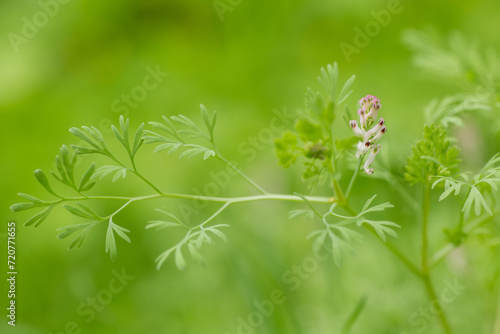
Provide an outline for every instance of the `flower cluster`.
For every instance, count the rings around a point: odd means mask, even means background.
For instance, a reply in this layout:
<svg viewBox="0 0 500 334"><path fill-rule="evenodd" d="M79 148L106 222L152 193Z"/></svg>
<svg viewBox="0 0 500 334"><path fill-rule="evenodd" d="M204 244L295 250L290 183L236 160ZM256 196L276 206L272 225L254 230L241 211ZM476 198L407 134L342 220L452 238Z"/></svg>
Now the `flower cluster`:
<svg viewBox="0 0 500 334"><path fill-rule="evenodd" d="M387 131L383 117L376 121L378 112L381 107L380 101L376 96L368 95L359 101L361 108L357 110L360 118L359 125L356 120L351 120L349 123L356 136L360 137L362 141L358 141L356 158L360 158L368 153L368 158L367 158L363 168L369 174L373 174L373 168L370 167L379 151L380 151L381 145L376 143L385 133Z"/></svg>

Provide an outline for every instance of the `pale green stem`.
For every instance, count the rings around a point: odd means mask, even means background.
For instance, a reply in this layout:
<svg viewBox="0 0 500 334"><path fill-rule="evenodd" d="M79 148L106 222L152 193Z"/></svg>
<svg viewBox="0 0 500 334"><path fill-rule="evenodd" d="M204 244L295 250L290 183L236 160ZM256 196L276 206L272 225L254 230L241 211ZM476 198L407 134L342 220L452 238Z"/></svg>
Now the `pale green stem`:
<svg viewBox="0 0 500 334"><path fill-rule="evenodd" d="M111 219L113 217L117 214L124 209L133 202L135 201L132 199L128 201L122 206L106 218L109 219Z"/></svg>
<svg viewBox="0 0 500 334"><path fill-rule="evenodd" d="M349 334L351 331L351 329L355 322L359 317L366 304L367 298L366 296L363 296L358 302L353 310L349 316L342 329L342 334Z"/></svg>
<svg viewBox="0 0 500 334"><path fill-rule="evenodd" d="M422 277L425 286L428 293L429 297L435 306L444 331L447 334L452 334L452 332L449 325L443 309L441 305L440 299L438 297L433 286L429 273L425 273Z"/></svg>
<svg viewBox="0 0 500 334"><path fill-rule="evenodd" d="M217 152L217 158L218 158L226 164L232 169L235 171L241 176L250 184L255 188L261 193L263 194L267 194L267 192L261 187L252 180L241 171L235 166L234 165L219 154Z"/></svg>
<svg viewBox="0 0 500 334"><path fill-rule="evenodd" d="M161 191L161 190L154 185L135 169L133 172L136 175L140 178L153 189L159 194L163 193Z"/></svg>
<svg viewBox="0 0 500 334"><path fill-rule="evenodd" d="M304 199L296 195L275 194L271 194L236 197L223 197L203 196L183 194L167 193L158 194L136 197L112 196L97 196L75 197L66 197L60 200L52 202L47 202L48 205L58 204L67 201L90 200L99 200L97 199L110 200L141 201L145 200L156 199L164 197L168 198L187 199L199 200L213 202L228 203L226 202L235 203L269 200L276 200L298 202L304 202ZM322 203L331 204L332 202L331 197L311 196L304 196L304 198L313 203Z"/></svg>
<svg viewBox="0 0 500 334"><path fill-rule="evenodd" d="M109 152L109 156L110 158L121 166L127 169L144 181L147 184L159 194L162 194L161 190L154 185L141 174L137 171L133 157L129 156L132 163L133 169L128 168L127 166L117 159L114 155Z"/></svg>
<svg viewBox="0 0 500 334"><path fill-rule="evenodd" d="M430 189L429 185L425 185L422 204L422 247L421 251L422 265L422 269L421 278L426 288L426 290L430 299L434 304L444 331L447 334L452 334L451 329L441 304L440 300L437 295L430 276L428 258L428 225L429 221L430 199Z"/></svg>
<svg viewBox="0 0 500 334"><path fill-rule="evenodd" d="M197 226L201 228L204 226L209 222L212 220L228 207L233 202L226 202L224 205L211 216L201 224L199 225Z"/></svg>
<svg viewBox="0 0 500 334"><path fill-rule="evenodd" d="M421 251L422 271L424 274L428 272L428 224L430 204L430 189L427 184L424 189L423 195L422 210L422 246Z"/></svg>
<svg viewBox="0 0 500 334"><path fill-rule="evenodd" d="M363 157L359 157L359 162L355 171L351 179L346 192L344 196L348 199L351 192L354 184L356 180L360 169L363 161Z"/></svg>

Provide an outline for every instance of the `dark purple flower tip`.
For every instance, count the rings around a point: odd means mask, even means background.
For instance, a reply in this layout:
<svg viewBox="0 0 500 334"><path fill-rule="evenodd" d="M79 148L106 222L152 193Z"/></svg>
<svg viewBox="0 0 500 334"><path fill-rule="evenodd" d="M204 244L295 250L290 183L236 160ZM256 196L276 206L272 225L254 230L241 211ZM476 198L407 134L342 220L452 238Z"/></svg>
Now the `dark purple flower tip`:
<svg viewBox="0 0 500 334"><path fill-rule="evenodd" d="M367 143L366 141L364 145L367 147L371 146L370 145L370 143L368 140Z"/></svg>
<svg viewBox="0 0 500 334"><path fill-rule="evenodd" d="M352 119L349 123L352 128L355 128L357 126L357 122L353 120Z"/></svg>
<svg viewBox="0 0 500 334"><path fill-rule="evenodd" d="M380 131L383 133L385 133L387 130L388 129L384 126Z"/></svg>
<svg viewBox="0 0 500 334"><path fill-rule="evenodd" d="M384 122L385 122L383 118L381 118L378 123L378 124L382 126L383 124L384 126Z"/></svg>

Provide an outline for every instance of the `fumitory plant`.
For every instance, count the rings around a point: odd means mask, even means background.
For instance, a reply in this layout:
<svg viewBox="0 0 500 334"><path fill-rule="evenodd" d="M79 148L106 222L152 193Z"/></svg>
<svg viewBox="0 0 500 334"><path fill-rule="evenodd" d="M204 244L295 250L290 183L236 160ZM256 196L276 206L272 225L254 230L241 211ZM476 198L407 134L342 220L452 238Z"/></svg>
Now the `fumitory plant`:
<svg viewBox="0 0 500 334"><path fill-rule="evenodd" d="M467 111L498 107L482 100L471 104L470 99L458 98L439 103L434 102L428 108L437 109L427 121L422 140L416 144L402 172L391 175L387 168L376 162L376 156L384 147L388 125L383 116L382 101L371 94L360 98L356 118L344 104L353 92L354 75L340 85L338 65L334 63L322 69L319 77L320 91L310 88L306 91L304 107L298 111L294 127L275 140L275 149L279 164L286 168L296 165L303 166L303 180L309 184L310 194L295 193L279 194L270 193L235 166L218 148L216 137L217 113L209 111L201 104L201 122L197 122L183 115L163 116L161 120L142 124L136 129L130 129L129 120L121 116L117 126L111 126L115 139L120 143L127 155L127 161L121 160L98 129L94 127L71 128L70 132L83 141L86 145L63 145L55 159L56 169L47 173L39 169L33 175L53 198L42 199L23 193L18 194L27 201L10 206L13 211L32 210L37 211L24 225L37 227L49 217L51 211L61 207L75 216L75 224L59 228L59 239L71 238L69 248L80 247L94 227L100 224L107 225L104 248L113 261L118 255L116 237L131 243L130 231L115 218L117 214L138 202L156 199L192 199L219 204L219 208L205 220L193 225L181 219L173 212L157 209L145 225L146 229L161 230L176 229L184 231L183 237L158 255L156 265L159 270L171 257L179 269L185 268L189 258L196 262L203 262L202 247L216 239L226 240L224 230L230 226L217 220L217 216L232 204L259 201L285 201L296 202L298 208L290 212L289 219L301 216L317 221L318 227L309 236L315 249L325 248L331 253L336 264L340 265L344 252L353 249L365 229L376 238L421 281L430 299L436 303L444 333L452 333L452 329L437 295L431 276L432 270L452 250L473 237L478 227L486 224L497 211L494 204L500 179L500 154L494 154L478 173L463 172L460 163L460 149L451 131L452 127L463 124L463 117ZM172 193L154 184L137 168L136 159L138 151L151 146L152 152L160 154L178 154L179 158L216 159L242 177L255 192L241 197L219 197ZM354 207L350 198L359 176L384 179L406 195L402 197L416 212L417 222L421 230L420 264L399 250L390 238L397 238L398 222L378 218L394 204L377 202L377 194L369 193L362 188L365 204L361 207ZM428 233L431 192L440 192L439 201L455 196L462 205L456 226L445 230L448 245L430 254ZM113 196L95 193L94 186L108 177L114 182L135 176L151 189L151 194L143 196ZM78 156L105 156L110 164L99 166L91 161L83 171L76 168ZM93 204L100 201L118 201L123 204L114 212L101 212ZM422 200L418 204L408 194L415 186L421 187ZM337 123L351 131L348 137L340 137L334 127ZM56 191L53 182L57 182L65 186L65 191ZM325 196L311 195L320 189Z"/></svg>

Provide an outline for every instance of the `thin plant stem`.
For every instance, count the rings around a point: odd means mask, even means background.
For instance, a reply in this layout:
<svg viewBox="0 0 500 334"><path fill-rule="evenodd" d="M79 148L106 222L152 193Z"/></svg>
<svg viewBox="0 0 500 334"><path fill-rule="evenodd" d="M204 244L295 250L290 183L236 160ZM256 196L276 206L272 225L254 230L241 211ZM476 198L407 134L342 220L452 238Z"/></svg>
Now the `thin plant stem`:
<svg viewBox="0 0 500 334"><path fill-rule="evenodd" d="M109 152L108 158L109 156L110 158L121 166L129 170L141 179L159 194L161 194L162 193L160 189L159 189L148 180L141 174L138 172L135 163L134 158L130 155L130 159L132 163L133 169L128 168L125 164L118 160L114 155Z"/></svg>
<svg viewBox="0 0 500 334"><path fill-rule="evenodd" d="M424 189L423 195L422 208L422 239L421 258L422 272L427 274L428 268L428 224L430 204L430 189L427 184Z"/></svg>
<svg viewBox="0 0 500 334"><path fill-rule="evenodd" d="M141 174L136 170L138 169L134 169L133 172L136 175L141 179L153 189L159 194L162 194L162 191L154 185Z"/></svg>
<svg viewBox="0 0 500 334"><path fill-rule="evenodd" d="M199 225L200 228L204 227L206 224L212 220L229 206L232 202L228 201L230 202L227 202L220 208L211 216L209 218Z"/></svg>
<svg viewBox="0 0 500 334"><path fill-rule="evenodd" d="M352 190L354 184L356 180L360 169L363 161L363 157L360 157L359 162L355 171L351 179L345 194L345 197L348 198Z"/></svg>
<svg viewBox="0 0 500 334"><path fill-rule="evenodd" d="M107 217L109 219L113 217L117 214L124 209L133 202L135 201L132 199L128 201L118 209L112 213L112 214Z"/></svg>
<svg viewBox="0 0 500 334"><path fill-rule="evenodd" d="M351 331L351 329L356 321L358 319L366 304L367 298L366 296L363 296L358 302L346 321L342 329L342 334L349 334Z"/></svg>
<svg viewBox="0 0 500 334"><path fill-rule="evenodd" d="M435 306L441 323L444 331L447 334L452 334L452 332L439 299L436 293L431 280L429 273L425 273L422 277L423 282L426 288L426 290L431 300Z"/></svg>
<svg viewBox="0 0 500 334"><path fill-rule="evenodd" d="M132 201L132 202L163 198L189 199L196 200L200 200L210 202L229 203L238 203L271 200L275 200L297 202L305 202L304 199L312 203L320 203L331 204L332 200L331 197L312 196L306 196L300 197L296 195L276 194L271 194L236 197L222 197L204 196L170 193L160 193L151 195L135 197L115 196L96 196L74 197L65 197L59 200L45 203L46 206L53 205L68 201L93 200L115 200Z"/></svg>
<svg viewBox="0 0 500 334"><path fill-rule="evenodd" d="M371 229L366 225L362 225L364 226L376 237L383 243L385 247L403 263L410 271L418 277L421 277L422 275L420 271L416 265L414 264L402 253L391 243L389 241L385 241L385 243L376 233L376 232Z"/></svg>
<svg viewBox="0 0 500 334"><path fill-rule="evenodd" d="M261 187L252 180L235 166L234 165L219 154L217 152L217 157L232 169L238 173L241 176L250 184L261 193L263 194L267 194L267 192Z"/></svg>
<svg viewBox="0 0 500 334"><path fill-rule="evenodd" d="M444 331L447 334L451 334L452 332L445 314L440 301L436 293L430 276L428 258L428 225L429 221L430 199L430 189L429 185L425 185L422 203L422 247L421 251L422 267L422 272L420 277L424 284L429 297L434 304Z"/></svg>

